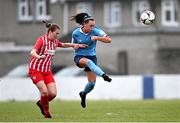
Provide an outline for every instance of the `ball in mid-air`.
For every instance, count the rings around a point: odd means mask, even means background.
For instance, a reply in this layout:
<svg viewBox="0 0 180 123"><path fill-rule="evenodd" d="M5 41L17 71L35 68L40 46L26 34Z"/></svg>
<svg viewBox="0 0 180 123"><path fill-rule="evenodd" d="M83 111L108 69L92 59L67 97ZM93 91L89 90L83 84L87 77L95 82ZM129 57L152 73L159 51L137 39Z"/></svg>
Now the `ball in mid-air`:
<svg viewBox="0 0 180 123"><path fill-rule="evenodd" d="M141 22L146 25L151 25L155 20L155 14L151 11L145 11L141 14L140 18Z"/></svg>

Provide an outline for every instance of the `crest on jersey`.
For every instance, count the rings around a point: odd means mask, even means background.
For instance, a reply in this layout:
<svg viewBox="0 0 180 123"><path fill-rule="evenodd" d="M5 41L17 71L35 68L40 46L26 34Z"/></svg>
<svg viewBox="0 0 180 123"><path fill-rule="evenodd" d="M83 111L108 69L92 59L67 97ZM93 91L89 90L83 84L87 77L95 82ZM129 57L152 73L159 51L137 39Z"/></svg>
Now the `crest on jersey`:
<svg viewBox="0 0 180 123"><path fill-rule="evenodd" d="M36 80L36 76L32 76L32 79L35 80Z"/></svg>

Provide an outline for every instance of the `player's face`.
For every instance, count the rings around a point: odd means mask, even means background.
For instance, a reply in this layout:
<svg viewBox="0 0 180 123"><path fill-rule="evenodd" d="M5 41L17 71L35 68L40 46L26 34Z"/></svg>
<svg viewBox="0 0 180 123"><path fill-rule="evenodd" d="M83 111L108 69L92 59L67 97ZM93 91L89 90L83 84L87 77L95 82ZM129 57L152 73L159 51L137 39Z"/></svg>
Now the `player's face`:
<svg viewBox="0 0 180 123"><path fill-rule="evenodd" d="M91 32L93 29L95 25L95 21L94 20L90 20L88 23L84 24L84 28L86 31L87 32Z"/></svg>
<svg viewBox="0 0 180 123"><path fill-rule="evenodd" d="M54 30L56 31L51 32L51 36L53 40L58 38L60 35L60 30L58 29Z"/></svg>

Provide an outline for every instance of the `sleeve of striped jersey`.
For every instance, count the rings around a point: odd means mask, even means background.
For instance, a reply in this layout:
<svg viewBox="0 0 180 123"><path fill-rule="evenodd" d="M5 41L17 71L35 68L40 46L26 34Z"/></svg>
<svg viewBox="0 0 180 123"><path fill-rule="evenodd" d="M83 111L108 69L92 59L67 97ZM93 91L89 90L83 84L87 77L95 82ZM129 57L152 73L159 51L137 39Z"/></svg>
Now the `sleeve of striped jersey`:
<svg viewBox="0 0 180 123"><path fill-rule="evenodd" d="M58 41L58 47L61 47L62 46L62 42L60 41Z"/></svg>
<svg viewBox="0 0 180 123"><path fill-rule="evenodd" d="M34 46L33 49L39 50L43 44L43 42L42 37L39 37Z"/></svg>

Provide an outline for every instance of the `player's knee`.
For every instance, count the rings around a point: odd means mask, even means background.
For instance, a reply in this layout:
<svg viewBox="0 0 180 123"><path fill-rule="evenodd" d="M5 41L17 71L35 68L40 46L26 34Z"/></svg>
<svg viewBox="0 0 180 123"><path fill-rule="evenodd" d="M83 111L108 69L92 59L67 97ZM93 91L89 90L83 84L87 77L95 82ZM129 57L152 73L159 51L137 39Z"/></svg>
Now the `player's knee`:
<svg viewBox="0 0 180 123"><path fill-rule="evenodd" d="M92 77L90 77L92 78L88 77L88 81L90 82L94 82L95 83L96 82L96 78Z"/></svg>
<svg viewBox="0 0 180 123"><path fill-rule="evenodd" d="M55 98L57 94L56 92L50 92L49 95L51 98Z"/></svg>
<svg viewBox="0 0 180 123"><path fill-rule="evenodd" d="M55 98L57 94L55 93L54 93L50 95L52 96L50 97Z"/></svg>
<svg viewBox="0 0 180 123"><path fill-rule="evenodd" d="M81 58L79 61L79 65L82 67L86 67L86 66L88 59L84 58Z"/></svg>
<svg viewBox="0 0 180 123"><path fill-rule="evenodd" d="M51 101L56 97L56 94L50 94L52 95L48 95L48 100Z"/></svg>
<svg viewBox="0 0 180 123"><path fill-rule="evenodd" d="M48 91L46 90L42 90L41 93L42 96L48 96Z"/></svg>

